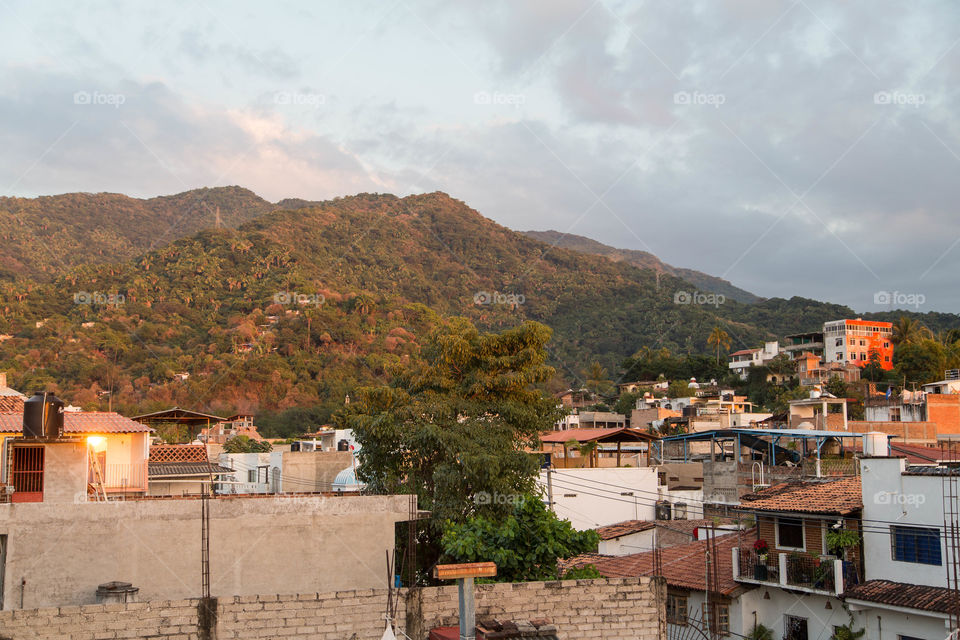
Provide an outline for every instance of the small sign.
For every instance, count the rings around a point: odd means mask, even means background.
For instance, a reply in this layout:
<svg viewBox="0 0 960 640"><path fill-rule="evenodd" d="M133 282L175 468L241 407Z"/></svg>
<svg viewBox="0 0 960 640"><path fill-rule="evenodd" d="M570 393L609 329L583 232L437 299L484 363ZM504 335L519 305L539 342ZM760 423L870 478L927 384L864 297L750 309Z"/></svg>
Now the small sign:
<svg viewBox="0 0 960 640"><path fill-rule="evenodd" d="M497 575L497 568L495 563L490 562L436 565L433 572L435 579L448 580L465 578L494 577Z"/></svg>

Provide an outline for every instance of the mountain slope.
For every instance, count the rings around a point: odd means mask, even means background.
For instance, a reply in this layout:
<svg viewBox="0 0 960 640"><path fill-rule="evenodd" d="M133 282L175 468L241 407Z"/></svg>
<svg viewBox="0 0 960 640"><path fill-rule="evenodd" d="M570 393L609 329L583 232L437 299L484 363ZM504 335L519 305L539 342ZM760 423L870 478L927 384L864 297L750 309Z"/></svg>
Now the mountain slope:
<svg viewBox="0 0 960 640"><path fill-rule="evenodd" d="M850 309L797 298L744 304L729 300L723 305L677 304L675 293L692 289L689 283L670 275L549 245L496 224L443 192L406 197L366 194L266 213L234 229L204 230L124 262L83 264L50 281L0 281L0 369L10 373L12 386L26 390L49 387L74 404L134 412L174 405L218 411L255 411L321 406L328 416L358 385L384 379L389 367L416 354L439 314L464 315L485 329L501 329L533 318L554 328L550 357L565 384L583 384L583 371L596 359L616 378L621 361L642 347L692 353L710 352L705 340L715 325L727 329L737 350L793 331L817 329L824 320L854 315ZM936 322L960 327L960 317L943 315Z"/></svg>
<svg viewBox="0 0 960 640"><path fill-rule="evenodd" d="M218 222L224 227L235 227L277 207L248 190L238 187L199 189L178 194L147 199L138 199L119 194L103 193L73 193L32 199L0 197L0 278L17 278L50 279L77 265L92 262L123 261L201 230L216 227Z"/></svg>
<svg viewBox="0 0 960 640"><path fill-rule="evenodd" d="M583 236L549 230L547 231L524 231L524 235L541 241L551 245L580 252L603 256L615 261L623 261L639 268L652 269L658 272L671 274L690 283L702 291L721 294L731 300L748 303L758 302L763 299L733 285L728 281L696 270L675 267L663 262L654 254L644 251L615 248Z"/></svg>

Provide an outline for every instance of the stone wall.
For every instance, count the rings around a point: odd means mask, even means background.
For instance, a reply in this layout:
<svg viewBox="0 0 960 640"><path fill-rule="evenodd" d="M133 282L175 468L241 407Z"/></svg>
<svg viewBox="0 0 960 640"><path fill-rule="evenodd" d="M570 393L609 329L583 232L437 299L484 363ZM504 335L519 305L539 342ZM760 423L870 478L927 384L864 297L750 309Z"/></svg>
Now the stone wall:
<svg viewBox="0 0 960 640"><path fill-rule="evenodd" d="M295 640L378 640L384 631L387 593L386 589L290 595L240 596L219 599L213 634L204 636L198 626L199 599L64 607L0 612L0 637L4 640L108 640L124 638L170 639L174 640L284 638ZM476 589L477 618L491 617L516 620L547 618L558 627L559 636L565 640L598 639L666 640L659 630L663 616L663 584L650 578L621 579L478 585ZM398 591L397 626L414 640L424 640L432 627L457 625L457 588L453 586ZM659 608L655 588L660 590Z"/></svg>

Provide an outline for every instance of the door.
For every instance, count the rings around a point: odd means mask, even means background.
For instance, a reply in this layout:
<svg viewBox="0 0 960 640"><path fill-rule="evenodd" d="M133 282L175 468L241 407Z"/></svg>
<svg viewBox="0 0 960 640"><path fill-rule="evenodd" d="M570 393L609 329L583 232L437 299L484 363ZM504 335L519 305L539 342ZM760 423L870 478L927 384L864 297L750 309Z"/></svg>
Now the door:
<svg viewBox="0 0 960 640"><path fill-rule="evenodd" d="M13 503L43 502L44 466L44 447L40 446L21 447L13 447L11 476L14 492L12 499Z"/></svg>

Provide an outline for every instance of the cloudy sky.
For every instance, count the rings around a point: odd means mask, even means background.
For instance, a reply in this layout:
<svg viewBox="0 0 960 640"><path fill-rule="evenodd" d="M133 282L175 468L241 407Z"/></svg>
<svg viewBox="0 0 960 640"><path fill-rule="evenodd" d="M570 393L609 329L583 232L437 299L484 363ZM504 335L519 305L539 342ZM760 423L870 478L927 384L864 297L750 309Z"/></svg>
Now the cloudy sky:
<svg viewBox="0 0 960 640"><path fill-rule="evenodd" d="M689 1L546 0L454 3L407 0L372 2L84 2L0 1L0 195L36 196L75 191L108 191L146 197L206 186L241 184L274 201L287 197L319 199L365 191L407 194L441 189L513 229L552 229L591 237L614 246L651 251L671 264L700 269L764 296L806 296L850 305L861 312L890 308L880 291L903 307L960 312L960 290L954 284L960 261L960 119L956 105L960 78L960 8L952 1L727 0Z"/></svg>

